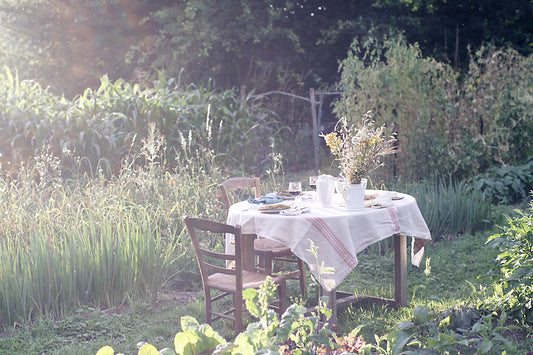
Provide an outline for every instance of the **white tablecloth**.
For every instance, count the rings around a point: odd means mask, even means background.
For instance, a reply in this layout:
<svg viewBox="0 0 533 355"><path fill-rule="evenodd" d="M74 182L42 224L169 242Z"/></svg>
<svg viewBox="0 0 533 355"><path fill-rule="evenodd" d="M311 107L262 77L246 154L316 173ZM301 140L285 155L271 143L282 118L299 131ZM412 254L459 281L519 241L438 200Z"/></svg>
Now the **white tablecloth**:
<svg viewBox="0 0 533 355"><path fill-rule="evenodd" d="M396 234L413 237L411 258L414 265L418 266L422 259L425 245L431 240L430 232L413 197L408 195L398 194L402 199L394 201L387 208L367 208L358 211L348 210L340 205L338 200L330 207L326 208L314 201L304 201L297 203L309 205L309 212L294 216L261 213L256 209L260 206L243 201L232 205L228 214L228 224L241 226L243 234L254 234L280 242L290 247L293 253L308 264L311 272L318 278L320 268L332 268L334 272L321 273L321 284L327 291L335 288L358 265L357 254L372 244ZM310 251L312 241L317 250L318 260ZM379 194L379 191L367 191L367 194Z"/></svg>

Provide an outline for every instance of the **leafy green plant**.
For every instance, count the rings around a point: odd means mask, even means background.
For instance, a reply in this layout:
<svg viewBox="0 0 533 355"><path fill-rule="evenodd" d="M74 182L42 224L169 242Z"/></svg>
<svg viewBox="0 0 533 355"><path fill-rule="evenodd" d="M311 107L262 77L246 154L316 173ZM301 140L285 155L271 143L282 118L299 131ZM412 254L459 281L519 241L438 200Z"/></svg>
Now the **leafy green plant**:
<svg viewBox="0 0 533 355"><path fill-rule="evenodd" d="M510 204L526 199L533 187L533 158L526 163L521 165L512 166L496 167L490 169L485 173L476 176L469 180L472 189L481 191L487 200L493 203Z"/></svg>
<svg viewBox="0 0 533 355"><path fill-rule="evenodd" d="M488 238L487 243L500 251L497 259L499 271L501 272L501 277L497 276L497 281L502 284L503 292L500 302L512 315L529 323L533 323L533 312L532 308L533 290L533 202L531 202L529 213L518 211L519 216L514 218L507 218L507 225L504 226L502 233L495 234Z"/></svg>

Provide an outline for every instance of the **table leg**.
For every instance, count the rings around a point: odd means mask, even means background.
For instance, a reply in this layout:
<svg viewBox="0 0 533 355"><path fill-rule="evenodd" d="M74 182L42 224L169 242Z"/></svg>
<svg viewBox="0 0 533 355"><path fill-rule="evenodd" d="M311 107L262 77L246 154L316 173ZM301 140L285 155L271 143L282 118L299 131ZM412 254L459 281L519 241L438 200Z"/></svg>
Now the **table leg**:
<svg viewBox="0 0 533 355"><path fill-rule="evenodd" d="M243 234L241 242L241 250L242 258L241 260L243 269L250 271L255 271L254 247L254 241L257 235L253 234Z"/></svg>
<svg viewBox="0 0 533 355"><path fill-rule="evenodd" d="M379 304L385 304L398 307L407 305L407 240L406 236L397 234L393 236L394 240L395 296L395 300L365 295L357 295L345 292L339 291L335 288L329 292L322 287L322 294L329 297L327 306L332 312L331 317L328 319L329 327L332 328L336 327L338 322L338 307L365 300Z"/></svg>
<svg viewBox="0 0 533 355"><path fill-rule="evenodd" d="M397 234L394 237L394 247L395 269L395 298L397 306L407 306L407 247L406 236Z"/></svg>
<svg viewBox="0 0 533 355"><path fill-rule="evenodd" d="M330 318L326 321L329 323L329 327L331 328L336 326L338 322L337 308L337 292L336 288L330 291L326 291L323 287L322 289L322 293L323 295L328 297L329 299L328 298L327 308L331 309L332 312Z"/></svg>

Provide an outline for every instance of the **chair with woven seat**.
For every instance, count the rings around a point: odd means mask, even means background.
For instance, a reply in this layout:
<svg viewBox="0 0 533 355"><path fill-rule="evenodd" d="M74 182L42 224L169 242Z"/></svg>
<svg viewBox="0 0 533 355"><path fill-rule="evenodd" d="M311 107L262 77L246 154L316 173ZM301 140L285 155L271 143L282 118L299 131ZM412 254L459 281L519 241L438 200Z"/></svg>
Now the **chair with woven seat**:
<svg viewBox="0 0 533 355"><path fill-rule="evenodd" d="M259 236L254 242L254 254L258 257L261 269L268 275L272 275L273 271L273 265L274 261L289 262L297 263L298 271L288 274L288 277L299 280L300 289L303 297L307 297L307 292L305 276L305 263L291 252L290 248L276 241L263 238ZM244 189L253 188L254 197L257 198L261 197L260 179L256 177L255 178L243 177L234 177L226 180L220 185L221 195L228 212L233 201L230 198L230 194L239 191L243 191ZM241 200L243 196L239 196Z"/></svg>
<svg viewBox="0 0 533 355"><path fill-rule="evenodd" d="M268 275L245 270L242 265L241 242L242 234L239 226L233 226L201 218L193 218L185 216L184 221L195 250L201 275L205 299L206 322L211 325L213 321L222 318L234 321L235 336L243 330L243 324L244 302L242 294L243 290L251 288L258 289L265 281ZM228 233L233 235L235 239L235 254L227 254L215 252L208 249L204 246L212 242L217 237L223 239ZM283 276L271 277L278 288L277 312L281 316L286 308L286 278ZM233 297L233 308L223 312L213 311L213 302L230 295ZM216 289L223 292L215 296L211 296L211 289ZM228 268L224 265L227 260L233 262L233 267Z"/></svg>

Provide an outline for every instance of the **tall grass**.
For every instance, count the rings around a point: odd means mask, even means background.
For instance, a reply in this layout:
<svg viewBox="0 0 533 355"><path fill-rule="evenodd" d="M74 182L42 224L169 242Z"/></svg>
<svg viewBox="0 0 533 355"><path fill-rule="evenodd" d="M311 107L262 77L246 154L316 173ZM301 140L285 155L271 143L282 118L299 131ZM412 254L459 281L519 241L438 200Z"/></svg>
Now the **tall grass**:
<svg viewBox="0 0 533 355"><path fill-rule="evenodd" d="M162 241L160 233L151 223L150 218L142 209L123 209L120 213L122 218L120 222L114 222L112 216L101 214L97 216L89 216L77 215L70 225L64 227L64 235L57 235L54 227L41 223L29 231L29 244L23 245L14 239L0 245L1 272L0 297L0 313L3 321L7 324L22 320L30 320L32 316L51 314L60 315L73 306L80 304L88 304L96 306L112 306L125 303L128 297L149 295L158 290L169 275L171 265L175 257L173 244Z"/></svg>
<svg viewBox="0 0 533 355"><path fill-rule="evenodd" d="M485 201L483 193L477 190L473 190L464 184L443 180L430 180L411 184L406 187L406 193L413 195L416 199L422 214L431 232L433 240L438 240L444 237L455 236L465 233L474 233L486 228L491 218L492 208L490 202Z"/></svg>
<svg viewBox="0 0 533 355"><path fill-rule="evenodd" d="M55 157L45 155L36 164L22 171L15 180L8 176L0 177L0 226L0 327L28 321L41 316L61 316L81 304L108 308L126 303L133 299L154 297L164 284L172 278L174 282L189 282L190 271L196 269L189 239L185 236L181 218L184 214L220 219L219 204L215 197L220 175L213 166L208 175L204 167L212 165L209 153L196 152L190 147L184 146L190 155L180 157L178 170L168 171L163 170L165 144L161 136L153 132L138 154L125 160L121 172L116 178L106 179L101 175L94 179L62 180L60 173L62 166Z"/></svg>

